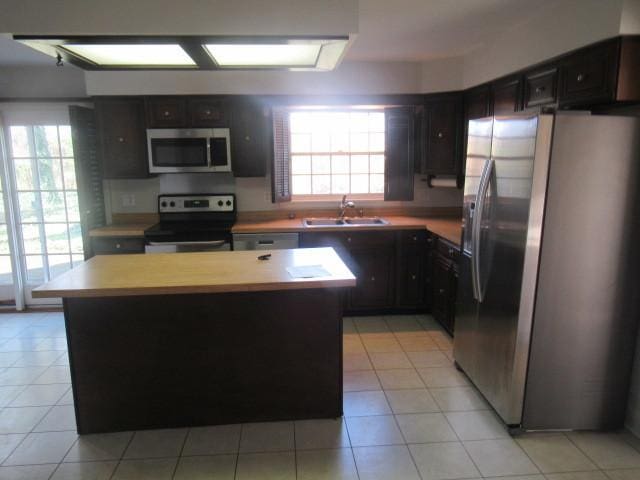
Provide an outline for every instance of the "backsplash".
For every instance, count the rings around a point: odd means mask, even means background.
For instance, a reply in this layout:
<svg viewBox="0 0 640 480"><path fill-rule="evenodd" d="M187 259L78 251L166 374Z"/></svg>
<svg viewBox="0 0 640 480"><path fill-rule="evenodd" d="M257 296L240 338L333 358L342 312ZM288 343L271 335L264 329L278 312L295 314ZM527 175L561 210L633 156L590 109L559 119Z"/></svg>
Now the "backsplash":
<svg viewBox="0 0 640 480"><path fill-rule="evenodd" d="M164 193L235 193L237 197L237 206L239 211L291 210L309 209L309 203L295 202L274 205L271 201L271 177L235 178L230 174L169 174L141 180L106 180L104 186L106 206L109 217L113 213L155 213L157 209L157 195ZM455 188L429 188L422 179L426 177L415 175L414 180L414 201L406 202L358 201L357 205L362 208L373 207L460 207L462 203L462 190ZM337 202L313 202L313 208L334 207Z"/></svg>

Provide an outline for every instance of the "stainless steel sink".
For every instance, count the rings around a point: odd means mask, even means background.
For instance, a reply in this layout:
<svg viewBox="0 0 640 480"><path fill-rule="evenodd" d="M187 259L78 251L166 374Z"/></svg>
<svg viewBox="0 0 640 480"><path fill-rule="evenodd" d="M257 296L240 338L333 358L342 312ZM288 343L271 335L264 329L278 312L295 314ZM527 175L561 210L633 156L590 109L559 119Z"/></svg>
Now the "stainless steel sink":
<svg viewBox="0 0 640 480"><path fill-rule="evenodd" d="M388 221L378 217L362 217L360 218L349 218L345 219L345 223L349 225L355 225L353 226L364 225L387 225Z"/></svg>
<svg viewBox="0 0 640 480"><path fill-rule="evenodd" d="M321 226L343 226L345 222L341 219L333 218L310 218L308 219L304 219L304 224L306 227Z"/></svg>
<svg viewBox="0 0 640 480"><path fill-rule="evenodd" d="M354 218L347 218L343 219L337 218L307 218L303 220L303 225L306 227L322 227L333 226L346 227L369 226L380 226L389 224L385 219L377 217L356 217Z"/></svg>

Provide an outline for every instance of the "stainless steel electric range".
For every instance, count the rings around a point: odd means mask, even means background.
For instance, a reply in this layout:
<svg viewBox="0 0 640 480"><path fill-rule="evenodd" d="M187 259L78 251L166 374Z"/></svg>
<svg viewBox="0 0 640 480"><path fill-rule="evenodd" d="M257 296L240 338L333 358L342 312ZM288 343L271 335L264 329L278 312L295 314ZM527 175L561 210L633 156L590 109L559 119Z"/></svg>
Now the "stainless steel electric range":
<svg viewBox="0 0 640 480"><path fill-rule="evenodd" d="M159 223L144 231L146 253L163 253L231 250L231 229L235 222L237 216L235 194L166 194L158 196L158 203Z"/></svg>

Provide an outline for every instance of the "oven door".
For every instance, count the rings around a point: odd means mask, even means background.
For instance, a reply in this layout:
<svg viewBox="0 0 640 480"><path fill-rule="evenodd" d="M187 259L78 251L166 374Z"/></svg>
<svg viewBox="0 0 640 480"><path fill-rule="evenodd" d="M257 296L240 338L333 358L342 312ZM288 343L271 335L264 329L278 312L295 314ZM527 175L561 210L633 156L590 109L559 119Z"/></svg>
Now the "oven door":
<svg viewBox="0 0 640 480"><path fill-rule="evenodd" d="M194 252L227 251L231 250L231 244L226 240L215 240L213 241L185 241L163 242L148 242L145 248L145 253L173 253Z"/></svg>

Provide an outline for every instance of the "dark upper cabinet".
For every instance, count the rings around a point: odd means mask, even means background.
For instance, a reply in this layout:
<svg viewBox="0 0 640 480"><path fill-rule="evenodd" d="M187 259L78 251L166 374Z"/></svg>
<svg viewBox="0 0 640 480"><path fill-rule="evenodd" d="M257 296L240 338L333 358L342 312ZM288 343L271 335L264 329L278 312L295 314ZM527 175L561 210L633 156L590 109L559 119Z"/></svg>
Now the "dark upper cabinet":
<svg viewBox="0 0 640 480"><path fill-rule="evenodd" d="M266 175L268 164L272 162L273 152L273 128L270 108L263 105L259 101L245 100L238 100L233 102L231 116L231 148L232 170L235 177L262 177Z"/></svg>
<svg viewBox="0 0 640 480"><path fill-rule="evenodd" d="M112 98L100 98L95 101L96 118L98 139L98 150L101 160L104 178L109 179L136 178L144 178L149 176L147 159L146 136L144 110L144 105L142 99Z"/></svg>
<svg viewBox="0 0 640 480"><path fill-rule="evenodd" d="M452 96L441 98L427 98L423 107L420 123L422 129L421 136L421 154L420 162L415 171L424 174L441 174L456 175L460 174L462 143L462 100L461 95L457 94Z"/></svg>
<svg viewBox="0 0 640 480"><path fill-rule="evenodd" d="M197 128L220 127L229 127L229 110L227 97L221 96L178 96L172 97L154 96L146 98L146 115L148 128Z"/></svg>
<svg viewBox="0 0 640 480"><path fill-rule="evenodd" d="M619 40L615 39L571 54L559 61L559 102L561 107L587 103L594 104L609 102L615 99L618 63Z"/></svg>
<svg viewBox="0 0 640 480"><path fill-rule="evenodd" d="M385 109L385 183L384 200L413 200L413 184L415 153L415 107L398 107Z"/></svg>
<svg viewBox="0 0 640 480"><path fill-rule="evenodd" d="M187 100L188 124L191 127L229 127L229 119L227 101L225 98L200 97L192 97Z"/></svg>
<svg viewBox="0 0 640 480"><path fill-rule="evenodd" d="M185 97L149 97L146 99L147 121L148 128L179 128L187 126L187 101Z"/></svg>
<svg viewBox="0 0 640 480"><path fill-rule="evenodd" d="M513 77L497 80L491 84L491 93L492 105L491 110L493 115L509 115L521 110L522 100L522 77L518 75Z"/></svg>
<svg viewBox="0 0 640 480"><path fill-rule="evenodd" d="M524 78L523 107L525 109L539 108L545 106L554 106L557 102L557 96L558 70L556 66L549 66L547 67L533 70L525 73Z"/></svg>
<svg viewBox="0 0 640 480"><path fill-rule="evenodd" d="M466 91L464 95L464 114L465 122L472 119L476 119L486 117L492 114L490 109L491 105L491 91L489 85L481 85L483 86L476 87Z"/></svg>

